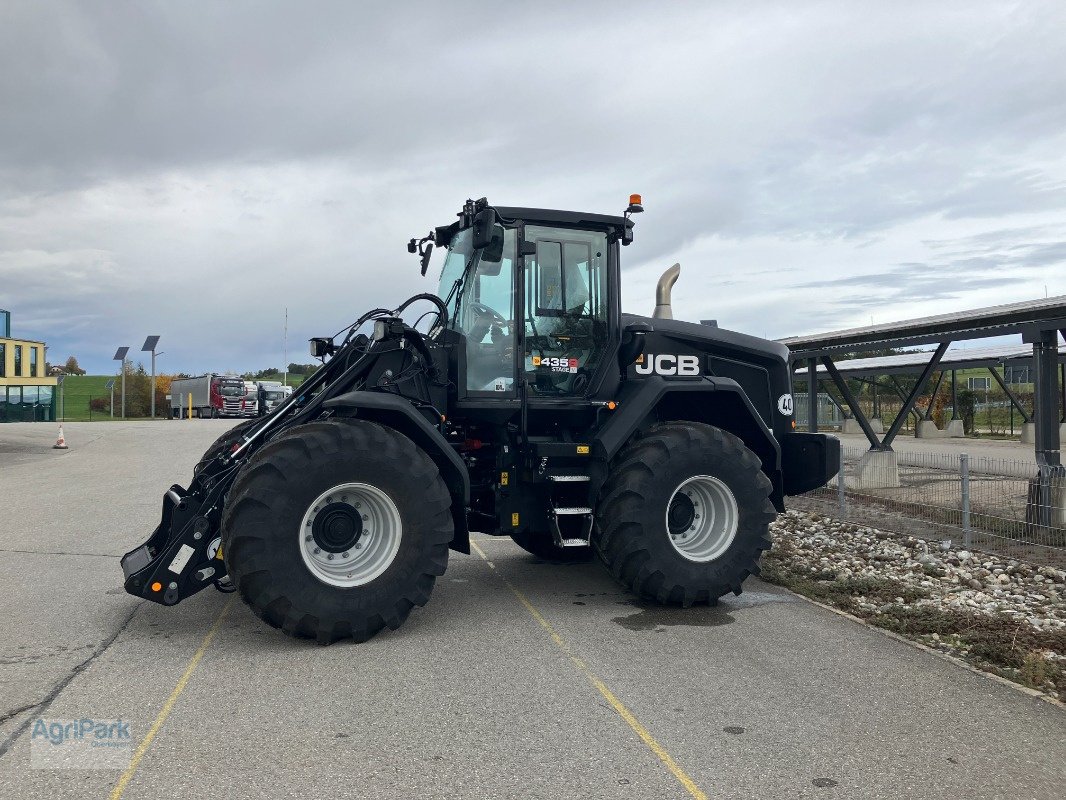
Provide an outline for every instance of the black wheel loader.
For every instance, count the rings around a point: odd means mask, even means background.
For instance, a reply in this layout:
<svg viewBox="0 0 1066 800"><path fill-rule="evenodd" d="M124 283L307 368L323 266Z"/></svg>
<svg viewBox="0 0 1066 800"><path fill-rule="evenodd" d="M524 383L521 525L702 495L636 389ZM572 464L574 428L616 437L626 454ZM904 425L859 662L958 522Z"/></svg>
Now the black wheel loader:
<svg viewBox="0 0 1066 800"><path fill-rule="evenodd" d="M407 244L426 273L434 248L445 251L437 294L418 294L394 309L373 309L338 334L309 342L322 366L268 415L231 428L203 456L188 488L172 485L163 498L161 522L147 541L121 558L128 593L170 606L208 586L235 592L265 621L291 635L327 643L340 639L366 640L384 628L399 628L413 607L425 604L452 551L470 553L469 531L508 537L541 559L563 562L598 556L620 583L642 597L680 606L712 603L728 592L738 593L769 545L768 527L790 496L821 486L839 470L839 449L831 436L796 432L786 347L717 326L672 320L670 294L679 266L663 274L653 317L624 314L620 308L621 248L633 242L633 214L643 211L636 194L622 216L490 205L485 199L465 202L455 221Z"/></svg>

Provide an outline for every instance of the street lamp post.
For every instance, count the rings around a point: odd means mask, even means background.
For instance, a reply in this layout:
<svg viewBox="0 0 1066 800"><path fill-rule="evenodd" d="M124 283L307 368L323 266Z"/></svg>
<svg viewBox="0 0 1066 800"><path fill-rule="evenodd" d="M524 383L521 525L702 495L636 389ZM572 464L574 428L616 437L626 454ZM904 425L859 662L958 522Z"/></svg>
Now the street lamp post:
<svg viewBox="0 0 1066 800"><path fill-rule="evenodd" d="M110 416L113 420L114 416L114 392L115 380L111 378L105 385L105 390L110 392Z"/></svg>
<svg viewBox="0 0 1066 800"><path fill-rule="evenodd" d="M57 376L57 386L59 390L59 402L60 422L65 421L65 417L64 394L63 387L65 375ZM33 420L36 421L36 415Z"/></svg>
<svg viewBox="0 0 1066 800"><path fill-rule="evenodd" d="M121 417L124 421L126 417L126 393L125 389L126 357L130 347L119 347L113 359L121 362Z"/></svg>
<svg viewBox="0 0 1066 800"><path fill-rule="evenodd" d="M155 349L161 336L148 336L145 341L141 349L142 352L151 352L152 358L151 364L152 376L150 407L151 419L155 418L156 375L155 361L157 356Z"/></svg>

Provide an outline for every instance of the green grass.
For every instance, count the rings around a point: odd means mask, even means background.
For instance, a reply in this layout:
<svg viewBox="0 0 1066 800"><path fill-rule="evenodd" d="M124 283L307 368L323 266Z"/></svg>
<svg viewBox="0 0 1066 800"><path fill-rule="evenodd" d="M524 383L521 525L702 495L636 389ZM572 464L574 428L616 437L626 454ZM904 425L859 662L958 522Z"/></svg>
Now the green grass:
<svg viewBox="0 0 1066 800"><path fill-rule="evenodd" d="M107 421L111 419L109 411L100 412L94 411L90 413L89 403L92 398L106 397L110 403L110 393L105 388L108 381L114 379L116 383L115 388L115 419L119 419L121 412L121 380L118 376L100 375L71 376L65 377L62 389L65 409L64 420L69 421ZM302 383L306 376L300 375L288 375L288 385L296 387ZM275 376L261 379L282 381L282 374ZM157 408L157 416L165 416L166 408ZM57 399L56 413L58 418L61 410Z"/></svg>
<svg viewBox="0 0 1066 800"><path fill-rule="evenodd" d="M82 376L68 376L64 379L62 390L64 418L69 421L85 421L90 419L89 404L91 397L110 397L110 393L105 389L105 385L114 376L98 375L86 375ZM121 399L119 378L115 377L116 382L115 401L116 419L120 413ZM110 419L109 413L92 412L92 420ZM60 407L57 400L56 414L60 415Z"/></svg>

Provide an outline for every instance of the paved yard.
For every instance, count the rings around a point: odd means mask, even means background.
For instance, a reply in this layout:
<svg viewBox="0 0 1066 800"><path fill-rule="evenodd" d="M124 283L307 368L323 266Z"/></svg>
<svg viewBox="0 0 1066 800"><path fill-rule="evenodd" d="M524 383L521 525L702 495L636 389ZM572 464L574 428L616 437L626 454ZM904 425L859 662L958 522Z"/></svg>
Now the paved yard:
<svg viewBox="0 0 1066 800"><path fill-rule="evenodd" d="M617 586L597 563L562 567L540 563L507 540L478 535L472 556L454 555L427 608L415 612L403 628L361 645L318 646L288 639L259 622L236 598L208 590L171 609L140 601L121 592L118 556L143 540L156 523L163 491L173 482L185 483L198 456L228 422L196 421L67 424L68 452L52 451L54 425L0 425L0 583L5 587L0 648L0 795L5 797L248 798L307 796L337 797L900 798L1058 798L1066 775L1066 712L917 650L752 579L743 595L714 608L668 609L642 605ZM37 769L29 764L32 722L86 717L127 719L138 752L132 770Z"/></svg>

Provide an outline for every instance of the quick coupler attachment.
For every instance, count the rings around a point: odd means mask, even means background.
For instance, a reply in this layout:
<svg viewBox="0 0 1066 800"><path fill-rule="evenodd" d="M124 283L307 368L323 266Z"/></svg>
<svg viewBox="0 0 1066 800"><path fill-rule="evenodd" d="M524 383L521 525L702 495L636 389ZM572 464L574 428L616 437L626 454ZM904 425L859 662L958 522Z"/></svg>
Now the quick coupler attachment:
<svg viewBox="0 0 1066 800"><path fill-rule="evenodd" d="M196 494L174 484L163 497L161 522L146 542L123 556L121 560L125 590L132 595L165 605L172 605L225 578L227 574L222 551L217 511L202 508L205 504Z"/></svg>

